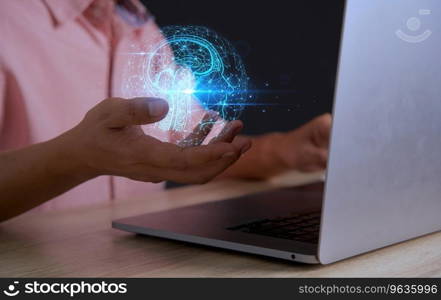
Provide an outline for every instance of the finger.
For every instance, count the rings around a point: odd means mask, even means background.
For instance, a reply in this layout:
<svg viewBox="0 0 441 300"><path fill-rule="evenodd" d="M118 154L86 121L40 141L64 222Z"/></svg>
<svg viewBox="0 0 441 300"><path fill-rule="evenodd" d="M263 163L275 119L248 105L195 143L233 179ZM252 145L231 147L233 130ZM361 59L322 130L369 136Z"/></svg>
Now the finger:
<svg viewBox="0 0 441 300"><path fill-rule="evenodd" d="M218 113L214 111L210 111L205 114L203 118L199 123L188 136L178 143L179 146L184 147L198 146L203 142L212 129L215 123L219 117Z"/></svg>
<svg viewBox="0 0 441 300"><path fill-rule="evenodd" d="M238 137L231 143L218 143L214 145L210 145L187 148L182 148L172 144L160 142L152 138L150 144L149 151L144 151L144 161L140 163L136 164L136 177L146 181L152 181L171 180L183 183L202 183L211 179L219 174L238 159L241 155L249 149L251 145L250 139L243 137ZM143 169L150 171L143 176ZM155 153L155 155L150 154Z"/></svg>
<svg viewBox="0 0 441 300"><path fill-rule="evenodd" d="M159 182L165 180L170 180L181 183L193 184L198 183L204 183L217 176L237 160L242 155L230 144L224 144L220 143L213 146L203 146L187 148L181 148L175 145L169 144L181 150L171 157L167 157L162 151L156 158L160 156L165 159L158 165L158 161L153 162L149 160L134 165L134 168L129 177L144 181ZM206 153L202 152L210 150L208 157L204 161L202 158ZM197 152L196 157L191 156Z"/></svg>
<svg viewBox="0 0 441 300"><path fill-rule="evenodd" d="M206 163L220 159L223 157L236 156L240 155L241 148L231 143L217 143L213 144L199 146L195 147L183 148L183 152L185 156L185 160L187 163L187 167L190 168L196 166L202 165Z"/></svg>
<svg viewBox="0 0 441 300"><path fill-rule="evenodd" d="M327 165L328 157L328 150L324 149L317 149L315 154L316 158L316 163L321 169L325 169Z"/></svg>
<svg viewBox="0 0 441 300"><path fill-rule="evenodd" d="M157 122L164 118L168 112L168 103L164 100L157 98L135 98L131 99L113 98L105 100L99 104L100 108L101 116L107 127L112 128L121 128L132 125L139 125Z"/></svg>
<svg viewBox="0 0 441 300"><path fill-rule="evenodd" d="M304 156L300 165L299 169L300 171L311 172L318 171L326 169L328 157L328 150L324 149L316 148L312 148L308 150L307 151L307 152Z"/></svg>
<svg viewBox="0 0 441 300"><path fill-rule="evenodd" d="M169 143L162 142L150 136L143 136L139 138L136 148L132 153L134 159L142 164L150 165L154 167L170 169L185 170L212 161L220 159L222 156L235 155L240 155L241 149L241 144L227 143L218 143L211 145L204 145L185 148Z"/></svg>
<svg viewBox="0 0 441 300"><path fill-rule="evenodd" d="M224 171L230 166L237 161L240 155L236 154L237 155L231 155L225 156L218 160L207 163L198 167L192 168L185 171L174 170L170 171L167 175L170 180L180 183L191 184L202 184L207 182L211 180L220 174Z"/></svg>
<svg viewBox="0 0 441 300"><path fill-rule="evenodd" d="M313 132L313 141L316 146L322 148L328 148L329 146L331 128L332 122L332 118L330 114L324 114L314 119L311 123L312 128Z"/></svg>
<svg viewBox="0 0 441 300"><path fill-rule="evenodd" d="M233 141L232 144L235 148L239 150L241 154L243 154L248 151L251 147L252 146L252 142L251 139L244 136L236 136Z"/></svg>
<svg viewBox="0 0 441 300"><path fill-rule="evenodd" d="M184 132L172 129L169 131L170 143L172 143L177 144L185 138L185 136Z"/></svg>
<svg viewBox="0 0 441 300"><path fill-rule="evenodd" d="M219 134L219 135L214 138L210 141L210 143L223 142L232 142L234 139L240 132L243 128L243 124L240 120L237 120L227 123Z"/></svg>
<svg viewBox="0 0 441 300"><path fill-rule="evenodd" d="M185 154L188 168L205 164L211 161L215 161L224 157L235 156L239 156L249 150L251 146L251 139L244 137L237 137L232 143L228 143L220 142L196 147L184 148L183 153Z"/></svg>

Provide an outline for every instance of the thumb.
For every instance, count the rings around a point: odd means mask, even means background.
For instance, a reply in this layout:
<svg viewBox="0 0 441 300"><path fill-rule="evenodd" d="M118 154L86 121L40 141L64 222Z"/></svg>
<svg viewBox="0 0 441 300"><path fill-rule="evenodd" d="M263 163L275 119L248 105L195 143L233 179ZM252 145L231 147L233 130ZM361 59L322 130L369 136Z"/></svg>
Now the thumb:
<svg viewBox="0 0 441 300"><path fill-rule="evenodd" d="M103 101L102 106L103 112L106 117L106 126L113 128L125 127L132 125L140 125L158 122L164 118L167 114L169 109L168 104L165 100L157 98L136 98L130 99L112 98Z"/></svg>
<svg viewBox="0 0 441 300"><path fill-rule="evenodd" d="M330 134L331 128L332 119L331 114L324 114L317 117L307 123L298 129L301 136L309 142L311 142L315 147L322 148L327 148L329 145Z"/></svg>
<svg viewBox="0 0 441 300"><path fill-rule="evenodd" d="M318 117L313 120L315 129L314 132L314 142L318 147L323 148L328 148L329 146L330 137L332 122L332 118L331 114L327 113L322 115Z"/></svg>

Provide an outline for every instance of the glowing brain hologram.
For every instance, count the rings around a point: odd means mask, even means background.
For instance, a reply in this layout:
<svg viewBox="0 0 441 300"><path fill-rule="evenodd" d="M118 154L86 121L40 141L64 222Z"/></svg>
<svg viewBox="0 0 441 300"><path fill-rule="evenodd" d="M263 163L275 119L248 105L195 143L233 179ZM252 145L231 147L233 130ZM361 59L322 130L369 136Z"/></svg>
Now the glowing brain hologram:
<svg viewBox="0 0 441 300"><path fill-rule="evenodd" d="M231 43L212 30L201 26L169 26L162 29L162 36L145 46L145 50L129 52L129 60L123 82L123 94L127 97L152 96L166 99L170 105L169 113L165 119L152 125L162 133L177 132L183 137L194 129L206 111L211 110L218 112L220 119L229 120L237 119L245 106L248 99L248 77L242 60L238 53Z"/></svg>

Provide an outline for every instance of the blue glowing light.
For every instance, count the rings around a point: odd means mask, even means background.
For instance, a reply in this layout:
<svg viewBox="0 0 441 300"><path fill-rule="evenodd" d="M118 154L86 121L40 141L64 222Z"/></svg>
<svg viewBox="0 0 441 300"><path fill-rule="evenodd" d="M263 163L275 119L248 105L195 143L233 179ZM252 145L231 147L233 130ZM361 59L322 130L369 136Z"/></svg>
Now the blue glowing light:
<svg viewBox="0 0 441 300"><path fill-rule="evenodd" d="M185 88L182 92L185 94L194 94L196 91L194 89L188 88L186 90Z"/></svg>
<svg viewBox="0 0 441 300"><path fill-rule="evenodd" d="M169 131L180 132L184 135L192 130L194 126L194 116L204 110L210 110L217 111L222 119L227 120L237 119L250 99L248 91L248 78L241 58L234 47L227 40L208 28L200 26L169 26L162 29L162 37L157 42L149 44L144 51L135 51L130 53L132 58L128 65L129 74L126 76L123 88L124 95L137 96L153 96L162 98L168 101L170 109L166 118L153 126L165 132Z"/></svg>

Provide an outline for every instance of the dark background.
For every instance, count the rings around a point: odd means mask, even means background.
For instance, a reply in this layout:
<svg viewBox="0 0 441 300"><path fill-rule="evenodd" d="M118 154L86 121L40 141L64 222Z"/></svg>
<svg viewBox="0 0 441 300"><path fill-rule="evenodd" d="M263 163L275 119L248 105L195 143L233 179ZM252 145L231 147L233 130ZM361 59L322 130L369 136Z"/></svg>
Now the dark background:
<svg viewBox="0 0 441 300"><path fill-rule="evenodd" d="M170 25L202 25L213 29L234 44L243 58L253 89L263 90L257 96L257 102L273 104L266 106L248 106L240 118L245 122L244 134L257 134L273 131L287 131L295 128L320 114L331 111L344 2L340 0L325 1L321 0L297 0L291 1L283 0L261 1L231 0L218 1L200 0L142 0L156 18L156 22L161 26Z"/></svg>
<svg viewBox="0 0 441 300"><path fill-rule="evenodd" d="M201 25L211 28L232 42L243 58L252 89L263 90L257 96L257 102L274 104L263 106L247 106L240 118L245 124L243 133L251 135L275 131L289 131L321 114L332 111L333 95L344 6L344 0L283 0L261 1L237 0L212 1L207 0L142 0L155 17L158 26L175 25ZM172 188L181 185L167 181L167 187Z"/></svg>

